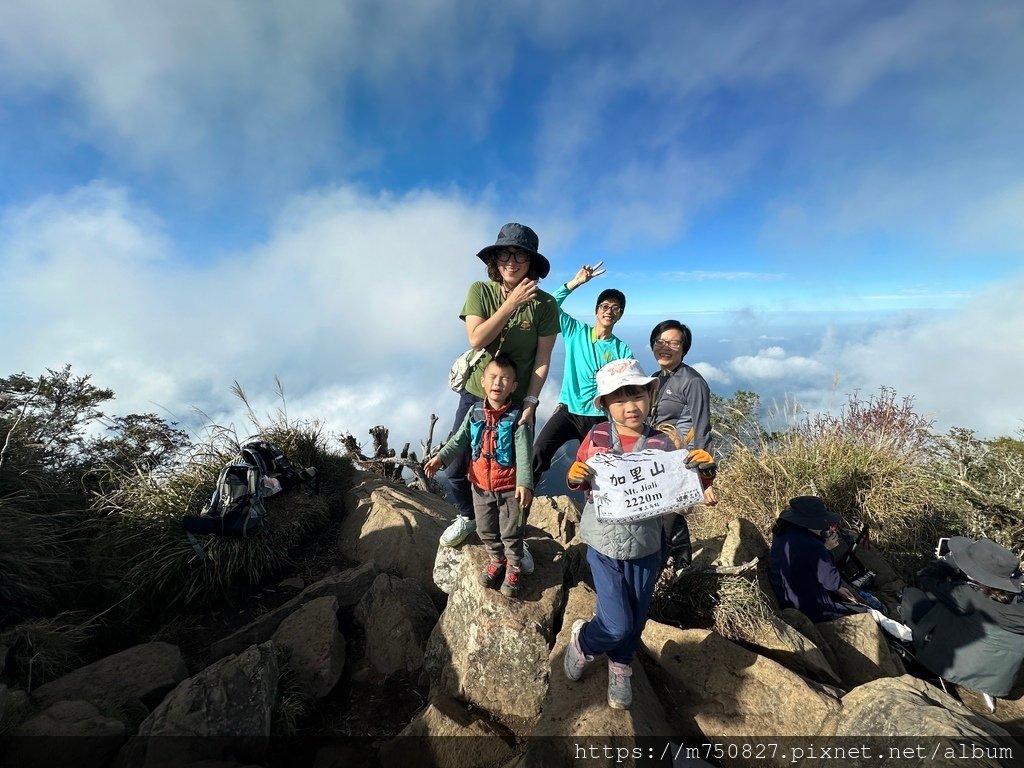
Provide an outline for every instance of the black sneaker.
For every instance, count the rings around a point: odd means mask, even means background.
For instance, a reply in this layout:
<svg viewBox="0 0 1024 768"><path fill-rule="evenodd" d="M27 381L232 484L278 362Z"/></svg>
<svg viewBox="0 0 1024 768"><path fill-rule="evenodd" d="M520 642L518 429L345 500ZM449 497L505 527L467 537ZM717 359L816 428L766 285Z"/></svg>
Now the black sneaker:
<svg viewBox="0 0 1024 768"><path fill-rule="evenodd" d="M491 561L479 574L479 583L486 588L496 588L502 580L505 573L506 565L506 560L500 561Z"/></svg>
<svg viewBox="0 0 1024 768"><path fill-rule="evenodd" d="M506 572L504 581L501 586L500 591L503 595L512 598L518 597L521 585L520 573L521 569L517 568L509 567Z"/></svg>

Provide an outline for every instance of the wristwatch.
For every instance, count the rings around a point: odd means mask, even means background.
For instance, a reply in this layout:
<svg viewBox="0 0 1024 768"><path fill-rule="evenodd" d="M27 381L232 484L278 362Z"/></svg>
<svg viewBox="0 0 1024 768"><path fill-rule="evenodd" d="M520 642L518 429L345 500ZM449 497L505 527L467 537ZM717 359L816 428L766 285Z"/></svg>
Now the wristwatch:
<svg viewBox="0 0 1024 768"><path fill-rule="evenodd" d="M524 404L531 404L538 407L540 401L538 397L529 395L523 399Z"/></svg>

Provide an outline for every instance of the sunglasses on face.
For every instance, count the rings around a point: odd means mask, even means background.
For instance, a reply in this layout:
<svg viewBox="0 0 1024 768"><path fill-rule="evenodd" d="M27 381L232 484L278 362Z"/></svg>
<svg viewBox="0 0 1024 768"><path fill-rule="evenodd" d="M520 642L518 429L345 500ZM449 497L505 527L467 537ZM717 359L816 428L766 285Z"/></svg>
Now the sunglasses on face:
<svg viewBox="0 0 1024 768"><path fill-rule="evenodd" d="M530 259L531 255L524 251L508 249L499 252L496 256L496 261L504 264L514 260L515 263L520 264L527 263Z"/></svg>

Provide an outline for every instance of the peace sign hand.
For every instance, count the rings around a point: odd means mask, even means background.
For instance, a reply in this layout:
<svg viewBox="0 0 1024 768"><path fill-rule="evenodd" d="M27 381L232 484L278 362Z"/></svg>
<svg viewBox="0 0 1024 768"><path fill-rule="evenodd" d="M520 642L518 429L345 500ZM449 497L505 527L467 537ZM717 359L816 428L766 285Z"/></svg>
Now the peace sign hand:
<svg viewBox="0 0 1024 768"><path fill-rule="evenodd" d="M578 271L568 287L575 288L588 282L595 277L605 274L606 270L602 269L603 260L593 265L583 265Z"/></svg>

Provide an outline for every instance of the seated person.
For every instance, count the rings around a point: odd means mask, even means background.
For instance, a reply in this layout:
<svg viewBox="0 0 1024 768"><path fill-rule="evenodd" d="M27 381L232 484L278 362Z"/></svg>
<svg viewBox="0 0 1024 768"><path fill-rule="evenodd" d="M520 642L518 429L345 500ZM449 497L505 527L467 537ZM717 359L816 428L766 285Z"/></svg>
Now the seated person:
<svg viewBox="0 0 1024 768"><path fill-rule="evenodd" d="M1020 563L1012 552L991 540L954 537L949 540L949 553L919 571L916 586L905 590L900 610L903 620L913 630L913 643L918 663L944 679L991 696L1004 697L1021 689L1019 677L1024 655L1024 597L1021 592L1022 578Z"/></svg>
<svg viewBox="0 0 1024 768"><path fill-rule="evenodd" d="M830 551L839 544L838 532L840 515L826 508L821 498L814 496L801 496L791 499L772 529L773 537L771 546L768 576L780 608L796 608L814 622L826 621L867 610L867 606L861 604L854 588L843 581Z"/></svg>

